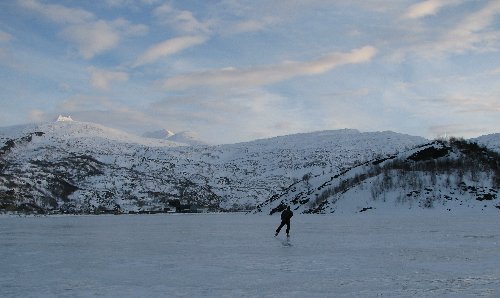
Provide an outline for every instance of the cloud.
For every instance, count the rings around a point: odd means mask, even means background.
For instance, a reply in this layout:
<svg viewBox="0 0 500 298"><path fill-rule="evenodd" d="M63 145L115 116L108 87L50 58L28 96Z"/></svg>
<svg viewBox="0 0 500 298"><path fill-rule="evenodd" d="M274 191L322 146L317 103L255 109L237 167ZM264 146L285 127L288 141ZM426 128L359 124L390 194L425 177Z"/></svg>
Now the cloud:
<svg viewBox="0 0 500 298"><path fill-rule="evenodd" d="M115 48L119 43L123 36L143 35L148 31L148 27L144 25L135 25L122 18L111 21L97 19L94 14L83 9L75 8L69 8L61 5L47 4L43 4L36 0L17 0L21 7L31 10L41 15L51 21L63 25L64 29L60 32L60 36L74 44L78 49L79 53L86 59L90 59L97 55Z"/></svg>
<svg viewBox="0 0 500 298"><path fill-rule="evenodd" d="M464 13L465 15L460 18L454 18L460 21L451 27L442 26L438 28L434 25L427 27L422 22L411 34L411 38L408 38L409 44L400 47L395 50L389 58L394 61L400 61L408 56L408 54L413 54L427 59L452 54L462 54L470 52L475 52L477 53L498 51L500 42L500 32L494 28L494 24L495 19L500 13L500 1L490 1L480 9L471 13L469 10L457 11L457 15ZM439 3L448 5L461 3L462 1L451 1L438 1ZM412 14L416 19L418 15L416 12ZM425 3L430 2L434 3L435 0L422 2ZM425 10L421 10L422 16L424 11ZM406 17L409 16L407 11Z"/></svg>
<svg viewBox="0 0 500 298"><path fill-rule="evenodd" d="M198 132L204 139L213 143L229 143L286 134L291 131L300 132L309 129L303 119L300 108L289 102L286 98L259 88L242 90L223 90L219 92L207 93L178 97L170 97L153 104L149 113L153 117L159 119L168 119L170 130L189 130Z"/></svg>
<svg viewBox="0 0 500 298"><path fill-rule="evenodd" d="M443 137L447 136L450 137L454 136L469 137L475 137L486 134L484 133L490 130L484 127L471 127L470 124L456 124L450 124L433 125L428 128L429 132L435 137Z"/></svg>
<svg viewBox="0 0 500 298"><path fill-rule="evenodd" d="M138 5L151 5L159 2L162 0L139 0L141 1L135 0L105 0L106 4L111 7L134 7Z"/></svg>
<svg viewBox="0 0 500 298"><path fill-rule="evenodd" d="M458 25L453 29L445 34L441 39L434 47L435 50L443 52L451 51L454 52L462 52L466 50L485 50L490 42L498 41L499 37L498 32L482 32L492 24L495 18L500 12L500 2L496 1L492 1L482 9L468 16Z"/></svg>
<svg viewBox="0 0 500 298"><path fill-rule="evenodd" d="M141 56L137 58L136 62L134 63L134 67L140 66L154 62L159 59L168 56L175 54L181 51L194 46L204 43L207 39L207 37L201 36L186 36L170 39L152 46L144 52Z"/></svg>
<svg viewBox="0 0 500 298"><path fill-rule="evenodd" d="M308 62L288 62L276 65L246 69L238 69L230 68L198 73L193 73L169 78L164 81L163 86L168 89L180 90L189 88L195 86L207 86L218 87L222 86L235 87L247 87L268 85L293 78L299 76L307 76L323 74L337 67L348 64L354 64L368 62L374 57L377 51L374 47L366 46L347 53L331 53L319 59Z"/></svg>
<svg viewBox="0 0 500 298"><path fill-rule="evenodd" d="M33 109L29 111L28 117L30 121L35 122L40 122L46 120L47 116L44 111L37 109Z"/></svg>
<svg viewBox="0 0 500 298"><path fill-rule="evenodd" d="M0 31L0 42L10 42L8 41L12 40L12 35L1 30Z"/></svg>
<svg viewBox="0 0 500 298"><path fill-rule="evenodd" d="M420 2L409 7L403 17L411 19L416 19L428 16L437 14L438 11L445 6L457 4L463 2L463 0L429 0Z"/></svg>
<svg viewBox="0 0 500 298"><path fill-rule="evenodd" d="M213 22L214 21L209 20L204 22L200 22L193 14L193 13L187 10L179 10L174 8L171 4L166 3L156 8L153 13L154 15L161 23L169 25L184 33L191 33L189 34L198 33L210 33L210 28Z"/></svg>
<svg viewBox="0 0 500 298"><path fill-rule="evenodd" d="M42 120L48 121L60 114L71 115L74 120L92 122L134 133L143 133L145 126L154 129L168 127L165 119L160 117L155 116L138 109L129 107L106 97L98 96L88 96L79 94L66 99L59 103L53 111L49 113L41 113Z"/></svg>
<svg viewBox="0 0 500 298"><path fill-rule="evenodd" d="M13 38L12 35L1 30L0 31L0 63L4 63L9 64L11 63L8 58L9 54L8 55L9 52L7 48L8 47L7 45L12 39Z"/></svg>
<svg viewBox="0 0 500 298"><path fill-rule="evenodd" d="M232 23L224 23L219 29L222 34L238 34L252 32L261 31L266 29L270 26L274 24L278 23L278 19L276 17L266 16L267 17L262 17L258 19L252 19L240 21Z"/></svg>
<svg viewBox="0 0 500 298"><path fill-rule="evenodd" d="M71 24L82 23L91 20L95 18L94 14L85 10L76 8L68 8L64 6L51 4L43 4L36 0L19 0L18 3L23 7L34 11L40 14L46 18L54 22L58 23L67 24Z"/></svg>
<svg viewBox="0 0 500 298"><path fill-rule="evenodd" d="M462 113L478 113L482 114L489 113L500 113L500 102L498 102L498 95L493 95L482 94L478 96L451 95L443 98L437 99L436 101L444 103L457 112Z"/></svg>
<svg viewBox="0 0 500 298"><path fill-rule="evenodd" d="M496 76L496 75L500 75L500 67L497 67L493 69L489 71L488 71L487 75Z"/></svg>
<svg viewBox="0 0 500 298"><path fill-rule="evenodd" d="M108 23L112 26L112 27L121 32L125 35L134 36L141 36L147 34L149 30L149 27L145 25L141 24L132 24L127 20L123 18L118 18L113 21Z"/></svg>
<svg viewBox="0 0 500 298"><path fill-rule="evenodd" d="M100 53L107 51L116 47L120 40L120 36L113 27L110 26L107 22L101 21L96 21L98 22L79 25L71 26L63 30L61 34L64 38L76 44L80 53L85 59L89 59Z"/></svg>
<svg viewBox="0 0 500 298"><path fill-rule="evenodd" d="M88 70L91 75L90 82L91 86L97 89L102 90L109 90L111 82L116 81L126 81L130 78L126 72L110 71L94 68L96 67L89 67Z"/></svg>
<svg viewBox="0 0 500 298"><path fill-rule="evenodd" d="M264 22L262 22L255 20L245 20L247 21L242 21L235 24L235 25L232 29L233 31L238 33L242 32L246 32L257 31L262 30L266 26Z"/></svg>

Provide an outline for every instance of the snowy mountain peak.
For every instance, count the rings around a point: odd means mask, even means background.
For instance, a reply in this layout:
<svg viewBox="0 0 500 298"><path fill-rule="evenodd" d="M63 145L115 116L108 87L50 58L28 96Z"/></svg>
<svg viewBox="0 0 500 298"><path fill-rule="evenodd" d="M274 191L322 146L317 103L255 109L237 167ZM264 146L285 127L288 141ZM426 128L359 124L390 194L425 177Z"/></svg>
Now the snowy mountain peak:
<svg viewBox="0 0 500 298"><path fill-rule="evenodd" d="M56 121L57 122L66 122L75 121L70 117L72 116L67 116L59 115Z"/></svg>
<svg viewBox="0 0 500 298"><path fill-rule="evenodd" d="M206 145L207 143L199 139L198 135L194 132L190 131L184 131L179 133L175 133L169 130L165 129L143 133L143 137L147 138L167 140L175 142L182 143L190 145Z"/></svg>
<svg viewBox="0 0 500 298"><path fill-rule="evenodd" d="M179 144L169 140L151 139L146 138L117 129L105 126L100 124L89 122L84 122L69 120L59 120L56 122L42 123L33 128L28 127L24 130L24 134L27 134L31 130L39 131L45 134L45 139L50 139L55 142L62 142L70 140L77 142L85 139L85 141L90 147L95 146L105 146L111 142L126 143L154 147L159 147L184 146L184 144ZM69 117L59 116L64 119Z"/></svg>

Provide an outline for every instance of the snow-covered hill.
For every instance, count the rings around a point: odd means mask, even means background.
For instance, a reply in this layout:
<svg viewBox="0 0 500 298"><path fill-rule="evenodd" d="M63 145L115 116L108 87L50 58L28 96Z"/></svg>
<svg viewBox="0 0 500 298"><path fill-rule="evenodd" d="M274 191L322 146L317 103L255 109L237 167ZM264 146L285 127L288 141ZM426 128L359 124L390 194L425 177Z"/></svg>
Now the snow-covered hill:
<svg viewBox="0 0 500 298"><path fill-rule="evenodd" d="M471 139L471 141L475 142L490 149L499 153L500 153L500 133L495 133L497 134L491 134L482 136L477 138Z"/></svg>
<svg viewBox="0 0 500 298"><path fill-rule="evenodd" d="M396 209L428 208L439 209L450 212L466 208L485 209L500 208L499 202L497 201L500 183L500 156L495 151L486 149L477 144L462 140L453 139L449 141L435 141L392 155L360 163L333 174L325 174L309 175L259 205L256 211L272 213L281 211L289 204L299 213L351 213L368 211L373 212L392 212Z"/></svg>
<svg viewBox="0 0 500 298"><path fill-rule="evenodd" d="M97 124L85 122L67 121L59 121L51 123L46 123L38 125L29 125L10 127L6 127L0 128L0 140L6 141L6 140L19 138L34 132L39 132L46 136L42 139L38 139L38 141L44 141L49 143L68 142L75 142L90 146L105 147L103 146L121 143L137 144L145 146L158 147L169 147L187 145L166 140L146 138ZM83 140L86 142L81 142Z"/></svg>
<svg viewBox="0 0 500 298"><path fill-rule="evenodd" d="M430 142L423 138L389 132L360 132L356 130L340 130L298 134L229 145L209 146L193 146L162 139L140 137L96 124L71 121L57 122L0 129L0 209L24 211L50 211L79 213L162 211L177 204L202 206L211 210L223 210L250 209L258 205L262 213L279 209L280 204L292 203L298 212L329 212L339 209L333 206L317 209L320 204L314 205L324 189L329 188L337 177L362 173L366 169L360 166L409 153Z"/></svg>

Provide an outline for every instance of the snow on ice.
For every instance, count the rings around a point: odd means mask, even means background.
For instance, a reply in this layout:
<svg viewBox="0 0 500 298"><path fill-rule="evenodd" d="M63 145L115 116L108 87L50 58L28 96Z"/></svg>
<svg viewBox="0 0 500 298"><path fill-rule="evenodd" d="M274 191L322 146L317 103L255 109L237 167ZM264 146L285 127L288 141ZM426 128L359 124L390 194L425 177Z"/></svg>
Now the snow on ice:
<svg viewBox="0 0 500 298"><path fill-rule="evenodd" d="M291 246L283 246L284 235L273 238L274 231L279 222L279 216L228 214L170 215L74 216L24 217L0 216L0 297L80 297L93 296L116 297L403 297L460 297L475 296L498 297L500 293L500 233L498 229L498 212L450 214L425 210L411 213L338 215L297 215L292 219Z"/></svg>

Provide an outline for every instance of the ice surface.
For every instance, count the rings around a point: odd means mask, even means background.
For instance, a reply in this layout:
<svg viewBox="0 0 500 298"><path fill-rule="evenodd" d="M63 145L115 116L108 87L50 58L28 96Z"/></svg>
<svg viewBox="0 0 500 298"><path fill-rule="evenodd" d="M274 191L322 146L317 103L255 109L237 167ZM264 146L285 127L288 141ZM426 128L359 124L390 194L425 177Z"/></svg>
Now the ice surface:
<svg viewBox="0 0 500 298"><path fill-rule="evenodd" d="M16 217L0 215L0 297L82 297L93 296L116 297L403 297L444 297L483 296L498 297L500 293L500 232L498 228L498 214L445 215L430 211L400 215L376 214L342 215L296 215L292 220L290 247L283 245L284 233L274 238L274 231L279 223L279 216L228 214L189 215Z"/></svg>

